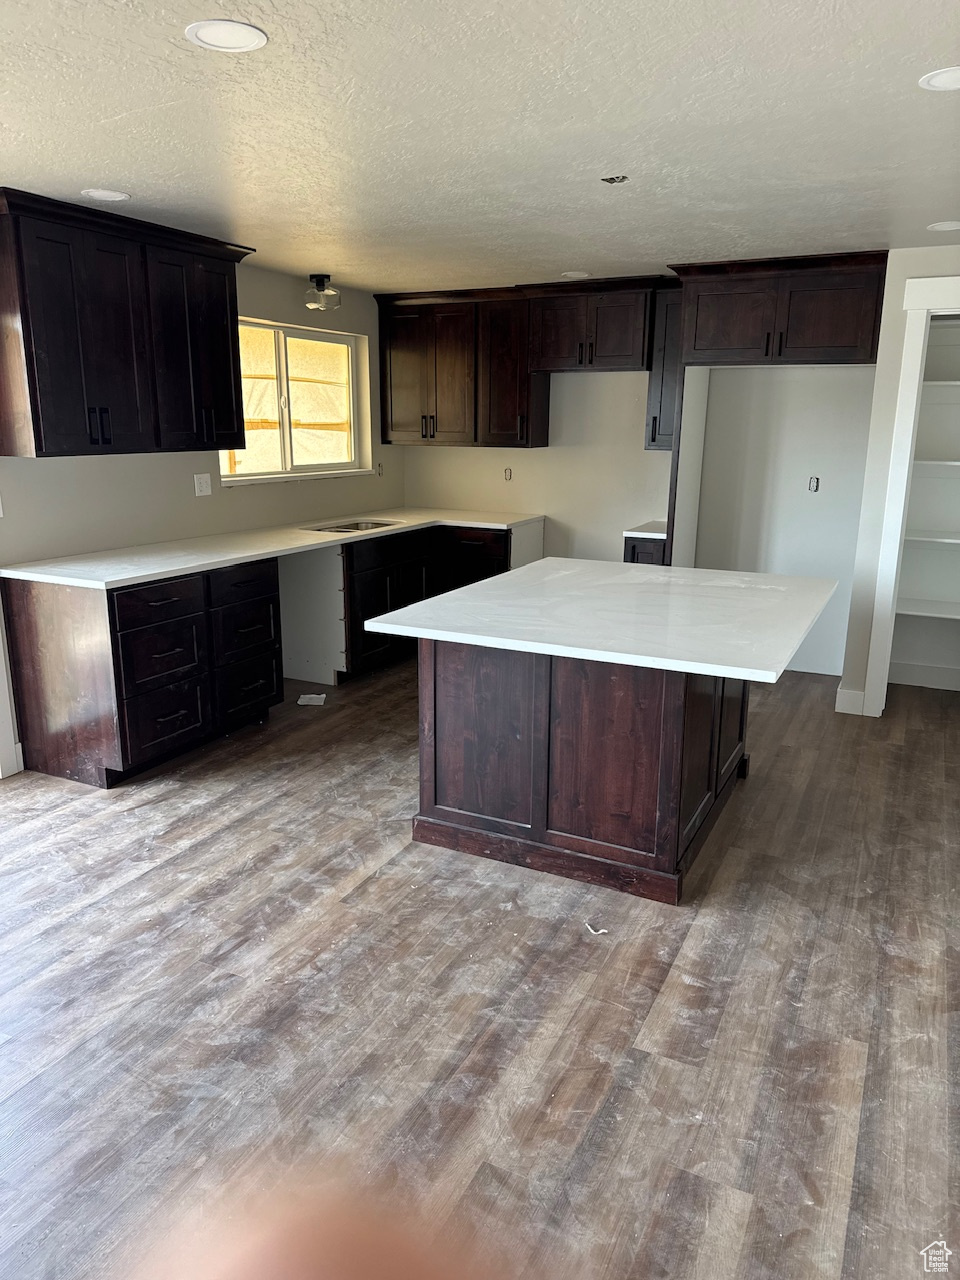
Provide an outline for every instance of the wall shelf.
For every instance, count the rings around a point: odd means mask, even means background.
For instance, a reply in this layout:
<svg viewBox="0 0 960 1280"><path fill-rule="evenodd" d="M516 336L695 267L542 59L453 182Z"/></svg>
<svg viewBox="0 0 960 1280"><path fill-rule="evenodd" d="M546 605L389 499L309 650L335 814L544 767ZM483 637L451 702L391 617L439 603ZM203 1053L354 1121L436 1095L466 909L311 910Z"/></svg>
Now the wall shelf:
<svg viewBox="0 0 960 1280"><path fill-rule="evenodd" d="M914 541L953 544L960 544L960 531L915 529L906 531L905 541Z"/></svg>
<svg viewBox="0 0 960 1280"><path fill-rule="evenodd" d="M898 615L906 615L918 617L960 619L960 601L937 600L900 597L897 602L896 611Z"/></svg>

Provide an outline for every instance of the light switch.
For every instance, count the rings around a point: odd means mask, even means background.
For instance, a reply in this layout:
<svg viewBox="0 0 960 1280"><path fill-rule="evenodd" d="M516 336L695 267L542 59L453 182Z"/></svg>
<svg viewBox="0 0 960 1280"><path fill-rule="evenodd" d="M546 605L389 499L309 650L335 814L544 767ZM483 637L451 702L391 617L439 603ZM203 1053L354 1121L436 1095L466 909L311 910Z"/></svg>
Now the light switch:
<svg viewBox="0 0 960 1280"><path fill-rule="evenodd" d="M212 492L211 477L210 473L194 474L195 490L196 497L211 496Z"/></svg>
<svg viewBox="0 0 960 1280"><path fill-rule="evenodd" d="M808 483L808 488L810 492L815 493L819 491L820 483L820 478L816 476L811 476Z"/></svg>

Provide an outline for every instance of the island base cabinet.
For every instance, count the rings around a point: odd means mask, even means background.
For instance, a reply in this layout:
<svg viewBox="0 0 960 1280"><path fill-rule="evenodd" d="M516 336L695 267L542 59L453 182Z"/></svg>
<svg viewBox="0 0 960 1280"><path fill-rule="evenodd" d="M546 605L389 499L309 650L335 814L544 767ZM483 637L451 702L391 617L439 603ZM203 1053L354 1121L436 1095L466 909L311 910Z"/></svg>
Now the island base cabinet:
<svg viewBox="0 0 960 1280"><path fill-rule="evenodd" d="M420 640L421 796L413 836L420 841L530 867L671 903L679 902L683 876L746 767L744 744L748 685L742 681L445 642Z"/></svg>

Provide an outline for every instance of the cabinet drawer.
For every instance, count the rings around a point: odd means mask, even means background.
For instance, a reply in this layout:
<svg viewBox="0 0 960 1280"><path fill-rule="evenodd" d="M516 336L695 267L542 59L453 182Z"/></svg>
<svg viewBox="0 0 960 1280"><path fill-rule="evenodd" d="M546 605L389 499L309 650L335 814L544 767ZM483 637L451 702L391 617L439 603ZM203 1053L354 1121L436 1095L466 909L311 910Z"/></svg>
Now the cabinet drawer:
<svg viewBox="0 0 960 1280"><path fill-rule="evenodd" d="M264 651L278 644L280 639L280 616L279 603L276 598L265 598L228 606L211 611L214 659L217 665L223 665Z"/></svg>
<svg viewBox="0 0 960 1280"><path fill-rule="evenodd" d="M209 574L211 607L219 607L271 595L277 595L279 591L278 563L275 558L261 561L246 563L214 571Z"/></svg>
<svg viewBox="0 0 960 1280"><path fill-rule="evenodd" d="M624 545L624 562L661 566L665 563L666 539L638 538L626 538Z"/></svg>
<svg viewBox="0 0 960 1280"><path fill-rule="evenodd" d="M200 674L207 668L207 627L205 614L201 614L121 633L118 639L120 687L124 699L177 680L181 681Z"/></svg>
<svg viewBox="0 0 960 1280"><path fill-rule="evenodd" d="M202 677L191 680L179 682L127 700L122 704L121 715L123 720L126 750L124 763L129 767L183 747L206 736L211 731L211 713L208 678Z"/></svg>
<svg viewBox="0 0 960 1280"><path fill-rule="evenodd" d="M154 624L170 619L202 612L205 608L203 577L198 575L171 579L118 590L113 593L114 618L117 630L122 631Z"/></svg>
<svg viewBox="0 0 960 1280"><path fill-rule="evenodd" d="M430 528L382 535L347 544L343 546L344 560L349 571L358 572L399 564L425 555L437 530Z"/></svg>
<svg viewBox="0 0 960 1280"><path fill-rule="evenodd" d="M259 706L265 708L283 701L283 684L281 655L278 650L273 651L221 668L216 672L215 681L218 717L222 721L246 715Z"/></svg>

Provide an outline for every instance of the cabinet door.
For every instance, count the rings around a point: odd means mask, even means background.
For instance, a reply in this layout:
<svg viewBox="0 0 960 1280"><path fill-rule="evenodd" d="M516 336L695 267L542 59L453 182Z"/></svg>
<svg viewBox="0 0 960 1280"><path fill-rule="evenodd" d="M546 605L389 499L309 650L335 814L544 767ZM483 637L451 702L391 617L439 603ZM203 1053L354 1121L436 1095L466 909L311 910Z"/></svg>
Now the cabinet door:
<svg viewBox="0 0 960 1280"><path fill-rule="evenodd" d="M744 743L748 686L746 681L727 678L721 678L719 682L718 712L719 716L717 778L716 790L720 791L736 768L744 752Z"/></svg>
<svg viewBox="0 0 960 1280"><path fill-rule="evenodd" d="M200 423L206 447L216 449L242 449L245 443L240 373L239 340L235 269L232 262L198 256L195 260L195 282L198 321L195 329L194 365L199 393Z"/></svg>
<svg viewBox="0 0 960 1280"><path fill-rule="evenodd" d="M382 566L349 575L346 586L348 602L347 615L347 662L349 672L356 673L370 667L389 656L393 639L390 635L366 631L363 624L366 620L390 611L392 595L391 584L394 572L393 567Z"/></svg>
<svg viewBox="0 0 960 1280"><path fill-rule="evenodd" d="M666 539L643 538L625 538L624 551L624 562L663 566L666 544Z"/></svg>
<svg viewBox="0 0 960 1280"><path fill-rule="evenodd" d="M106 451L121 452L153 451L156 447L156 409L149 349L144 250L142 244L114 236L86 233L83 261L83 331L88 335L86 363L90 370L88 394L94 406L100 446Z"/></svg>
<svg viewBox="0 0 960 1280"><path fill-rule="evenodd" d="M432 320L427 308L398 308L390 309L384 316L381 331L383 377L382 384L383 440L395 443L423 443L428 440L429 414L433 412L431 390L432 346Z"/></svg>
<svg viewBox="0 0 960 1280"><path fill-rule="evenodd" d="M454 444L473 444L476 432L475 404L476 334L476 318L475 303L440 305L430 309L433 314L435 377L433 405L429 413L428 431L431 440Z"/></svg>
<svg viewBox="0 0 960 1280"><path fill-rule="evenodd" d="M682 753L682 775L679 811L680 833L678 856L682 855L712 806L716 795L717 763L717 677L690 673L686 677Z"/></svg>
<svg viewBox="0 0 960 1280"><path fill-rule="evenodd" d="M190 450L204 447L194 346L194 331L197 321L194 281L194 257L188 253L148 247L146 251L149 313L158 410L160 448L167 450Z"/></svg>
<svg viewBox="0 0 960 1280"><path fill-rule="evenodd" d="M531 334L529 371L559 371L583 368L587 352L587 297L582 295L558 295L554 297L532 299L530 315Z"/></svg>
<svg viewBox="0 0 960 1280"><path fill-rule="evenodd" d="M772 358L774 330L777 318L779 279L771 276L691 280L683 285L683 359L685 363L708 365L769 363Z"/></svg>
<svg viewBox="0 0 960 1280"><path fill-rule="evenodd" d="M681 359L681 329L682 297L680 289L668 292L661 292L656 295L654 318L653 347L647 404L645 447L649 449L672 450L682 402L683 365Z"/></svg>
<svg viewBox="0 0 960 1280"><path fill-rule="evenodd" d="M84 331L82 319L84 232L31 218L20 218L19 228L28 347L32 354L34 391L34 423L37 453L69 455L100 452L100 431L92 384L92 334Z"/></svg>
<svg viewBox="0 0 960 1280"><path fill-rule="evenodd" d="M781 278L774 361L787 363L869 363L876 359L876 346L878 338L881 276L879 270L860 272L804 273Z"/></svg>
<svg viewBox="0 0 960 1280"><path fill-rule="evenodd" d="M641 291L591 295L588 300L586 367L601 370L642 370L648 368L646 349L646 322L649 292Z"/></svg>
<svg viewBox="0 0 960 1280"><path fill-rule="evenodd" d="M510 447L522 446L527 443L529 427L528 412L528 392L529 302L509 301L480 303L478 309L478 337L477 440L480 445Z"/></svg>

